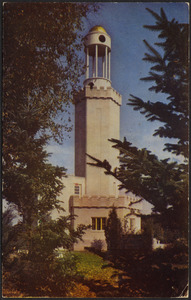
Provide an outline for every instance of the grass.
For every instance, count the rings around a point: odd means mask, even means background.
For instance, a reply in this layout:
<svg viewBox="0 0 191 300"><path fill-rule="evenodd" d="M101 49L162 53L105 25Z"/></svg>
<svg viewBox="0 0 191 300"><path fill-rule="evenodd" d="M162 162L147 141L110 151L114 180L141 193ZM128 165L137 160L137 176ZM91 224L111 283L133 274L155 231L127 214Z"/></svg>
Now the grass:
<svg viewBox="0 0 191 300"><path fill-rule="evenodd" d="M119 271L110 266L111 264L110 262L103 260L103 258L93 253L86 251L85 252L73 251L72 254L76 258L77 262L77 271L80 276L79 280L75 282L75 286L71 289L69 291L67 296L75 298L94 298L102 296L112 296L112 291L118 289L118 275ZM61 256L64 255L62 250L58 252Z"/></svg>
<svg viewBox="0 0 191 300"><path fill-rule="evenodd" d="M94 298L105 297L109 298L114 297L138 297L143 295L141 289L133 290L128 283L124 289L119 286L121 283L123 271L113 267L111 262L105 260L101 257L93 253L89 252L73 252L73 255L75 255L79 261L77 265L78 270L84 278L77 287L72 296L75 297L89 297Z"/></svg>
<svg viewBox="0 0 191 300"><path fill-rule="evenodd" d="M122 272L112 267L110 262L106 261L101 257L93 253L89 252L73 252L73 254L78 260L77 266L78 272L82 275L82 279L79 284L78 282L76 288L73 292L72 297L87 297L91 298L104 297L112 297L115 293L118 297L118 273Z"/></svg>
<svg viewBox="0 0 191 300"><path fill-rule="evenodd" d="M169 258L169 254L165 252L168 257L164 257L164 251L160 251L153 253L153 257L149 257L152 255L140 256L136 257L127 255L120 261L120 256L112 262L105 260L99 255L87 251L81 252L74 251L71 253L77 260L77 269L79 276L73 278L73 286L69 288L66 297L81 298L96 298L105 297L109 298L114 297L155 297L172 295L172 286L176 289L174 294L179 295L185 285L184 283L184 279L187 275L185 261L183 260L183 264L180 266L177 259L173 261ZM6 283L6 274L4 274L4 297L29 297L20 291L17 291L14 286ZM65 255L66 251L60 250L58 252L59 257L61 258Z"/></svg>
<svg viewBox="0 0 191 300"><path fill-rule="evenodd" d="M77 265L78 271L83 275L85 279L89 280L93 279L95 280L110 281L108 282L115 284L116 282L116 278L114 277L113 279L113 275L116 274L116 269L112 268L107 261L104 261L103 258L93 253L87 252L74 252L73 254L77 257L79 261Z"/></svg>
<svg viewBox="0 0 191 300"><path fill-rule="evenodd" d="M153 295L158 298L161 294L164 298L169 295L179 295L184 286L181 287L185 280L186 272L185 264L178 266L170 260L166 266L164 257L159 257L153 254L152 262L150 259L150 255L142 256L137 258L127 256L125 262L123 259L121 262L117 260L117 264L106 261L101 257L91 252L72 252L77 257L79 261L77 265L78 270L82 275L84 279L80 282L83 284L82 289L85 286L89 288L88 292L92 292L95 294L86 294L86 297L149 297ZM155 262L157 267L153 269ZM120 282L120 277L122 278L122 282ZM182 279L183 283L180 282ZM174 291L172 288L173 285Z"/></svg>

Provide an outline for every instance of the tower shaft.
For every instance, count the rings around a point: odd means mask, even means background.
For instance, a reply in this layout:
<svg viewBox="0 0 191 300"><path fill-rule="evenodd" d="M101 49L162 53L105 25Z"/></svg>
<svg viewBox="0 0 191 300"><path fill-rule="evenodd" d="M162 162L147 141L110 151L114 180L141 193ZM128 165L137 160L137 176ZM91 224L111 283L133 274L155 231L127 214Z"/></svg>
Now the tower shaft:
<svg viewBox="0 0 191 300"><path fill-rule="evenodd" d="M111 176L107 176L102 168L97 168L88 164L95 161L87 157L86 153L100 160L107 159L113 167L119 166L118 154L118 150L114 149L108 139L114 138L119 140L120 136L120 114L121 96L111 86L110 76L111 68L110 64L111 54L111 39L102 26L95 26L89 31L84 40L86 59L86 78L84 82L84 89L80 92L76 98L75 113L75 176L85 177L86 186L84 191L88 195L109 195L118 196L117 180Z"/></svg>
<svg viewBox="0 0 191 300"><path fill-rule="evenodd" d="M100 168L97 168L87 164L89 162L93 162L90 158L86 156L86 153L98 159L102 160L106 159L111 163L112 167L116 167L119 165L118 154L118 150L114 149L108 139L111 138L119 139L120 117L121 96L111 87L105 89L94 87L92 89L88 86L86 86L79 96L81 101L76 104L75 115L75 176L81 176L86 178L86 194L91 195L112 195L117 196L118 193L117 182L112 176L105 175L104 170Z"/></svg>

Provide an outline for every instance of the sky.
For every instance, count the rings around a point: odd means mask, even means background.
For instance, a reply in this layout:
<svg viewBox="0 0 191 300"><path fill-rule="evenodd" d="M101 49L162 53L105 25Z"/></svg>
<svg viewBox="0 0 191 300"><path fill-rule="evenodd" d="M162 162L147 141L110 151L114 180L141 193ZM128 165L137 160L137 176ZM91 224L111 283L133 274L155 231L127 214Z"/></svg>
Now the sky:
<svg viewBox="0 0 191 300"><path fill-rule="evenodd" d="M127 106L128 100L132 94L146 101L160 101L165 99L167 95L157 94L148 90L152 83L147 83L140 80L141 77L146 77L152 65L142 60L145 52L148 52L143 42L144 38L151 45L158 41L157 37L157 33L144 28L143 25L155 25L155 18L145 8L149 8L159 14L162 6L169 21L174 18L178 21L184 23L188 23L189 17L189 11L187 2L120 2L101 2L99 11L95 14L93 12L85 22L85 29L83 33L84 37L94 25L102 25L111 38L112 43L111 48L111 79L113 88L122 95L122 99L120 129L120 138L123 139L124 137L135 146L139 148L146 148L156 155L161 159L169 157L173 160L177 160L182 159L162 150L165 143L169 140L151 136L161 123L152 123L147 121L145 117L138 112L133 110L132 106ZM68 174L74 174L74 129L70 134L69 139L66 135L63 145L52 143L45 149L53 154L49 159L52 164L66 167ZM74 106L71 109L71 119L74 126ZM83 80L86 78L81 78L81 83L83 88Z"/></svg>

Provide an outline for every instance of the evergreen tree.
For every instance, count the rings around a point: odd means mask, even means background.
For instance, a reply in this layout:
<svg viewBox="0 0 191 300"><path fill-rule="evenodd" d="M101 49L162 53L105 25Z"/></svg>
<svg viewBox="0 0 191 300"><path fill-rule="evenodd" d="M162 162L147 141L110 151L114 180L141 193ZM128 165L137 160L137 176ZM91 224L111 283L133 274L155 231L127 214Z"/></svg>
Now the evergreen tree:
<svg viewBox="0 0 191 300"><path fill-rule="evenodd" d="M180 24L174 20L168 21L162 8L160 16L149 9L148 10L156 19L156 25L152 26L144 26L149 29L160 32L158 37L164 41L155 44L163 50L163 54L156 50L145 41L144 41L151 54L146 53L144 59L153 64L149 76L142 79L146 81L154 81L156 84L149 89L166 94L167 98L165 102L159 101L154 103L149 101L147 103L138 97L132 96L128 105L133 105L135 110L139 110L150 121L159 121L164 124L156 130L154 134L161 137L176 138L178 143L169 143L165 144L165 149L177 155L182 154L185 158L184 163L170 162L169 159L160 160L147 149L138 149L126 140L122 141L111 139L114 148L118 149L120 154L120 168L116 168L112 170L110 164L106 160L102 161L91 157L96 162L91 164L104 168L106 174L111 175L118 179L121 183L120 188L124 188L145 199L154 206L154 212L159 213L161 223L164 227L173 230L178 230L180 236L187 236L188 231L188 166L187 162L188 152L188 42L188 24Z"/></svg>
<svg viewBox="0 0 191 300"><path fill-rule="evenodd" d="M115 253L115 251L120 249L120 244L121 240L122 230L120 219L117 216L116 208L114 207L113 207L109 214L109 215L105 229L105 234L107 245L108 250L112 252L110 253Z"/></svg>
<svg viewBox="0 0 191 300"><path fill-rule="evenodd" d="M16 242L16 236L13 224L13 220L14 220L16 216L15 217L14 208L10 206L9 207L9 208L4 211L2 215L2 230L3 228L2 235L2 249L3 261L5 266L8 264L9 256L12 252L13 253Z"/></svg>
<svg viewBox="0 0 191 300"><path fill-rule="evenodd" d="M188 62L188 24L181 24L174 20L168 21L163 9L161 7L161 16L151 10L147 9L156 19L156 25L151 26L145 25L144 27L150 30L159 32L158 38L163 40L154 44L162 50L162 54L153 47L145 40L143 40L150 53L145 53L143 60L153 64L149 73L150 76L140 79L144 81L151 81L156 84L149 88L149 90L168 95L165 102L158 101L156 102L144 101L138 97L132 96L128 105L132 105L135 110L140 110L140 112L146 116L147 120L152 122L157 120L162 123L162 126L155 130L154 136L177 139L176 143L166 143L164 150L186 157L188 157L188 129L189 123L188 100L188 78L189 73Z"/></svg>

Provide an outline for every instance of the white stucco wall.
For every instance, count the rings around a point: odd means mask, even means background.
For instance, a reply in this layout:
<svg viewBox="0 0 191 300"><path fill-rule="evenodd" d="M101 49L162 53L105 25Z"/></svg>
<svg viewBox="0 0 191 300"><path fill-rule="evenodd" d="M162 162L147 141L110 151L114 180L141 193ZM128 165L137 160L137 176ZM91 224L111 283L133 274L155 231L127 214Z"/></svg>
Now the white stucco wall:
<svg viewBox="0 0 191 300"><path fill-rule="evenodd" d="M107 159L114 169L119 165L118 154L119 154L118 150L112 148L112 144L107 140L110 138L120 139L120 114L121 96L112 87L98 87L96 86L91 89L87 84L81 92L76 96L77 102L75 108L75 174L86 177L86 184L85 193L89 195L113 195L117 197L119 193L117 188L118 183L116 179L111 176L106 176L103 169L87 165L87 162L95 162L85 155L86 153L101 160Z"/></svg>
<svg viewBox="0 0 191 300"><path fill-rule="evenodd" d="M80 187L80 195L78 196L81 196L85 194L85 178L83 177L79 177L72 175L68 175L68 177L62 179L65 186L61 194L58 198L61 201L63 201L63 203L61 203L62 208L66 209L65 210L65 212L58 212L56 209L52 212L51 217L54 219L58 218L60 216L65 215L69 215L69 199L72 194L73 196L75 192L75 188L74 190L75 185L79 185Z"/></svg>
<svg viewBox="0 0 191 300"><path fill-rule="evenodd" d="M152 248L153 250L161 248L162 249L164 249L167 245L168 244L164 244L160 242L161 241L155 238L153 238L152 243Z"/></svg>
<svg viewBox="0 0 191 300"><path fill-rule="evenodd" d="M98 197L97 195L89 197L85 195L82 198L75 196L70 197L70 210L72 214L76 215L73 225L75 229L81 224L86 225L92 225L92 218L108 218L109 214L113 207L116 207L117 214L121 221L125 218L126 215L130 213L129 205L130 199L124 196L117 198L111 196L106 197L102 196ZM74 250L83 251L85 247L90 247L92 242L96 239L97 240L102 240L104 247L102 248L106 250L106 246L104 230L96 230L92 229L87 229L83 237L83 242L79 241L78 243L74 245ZM133 233L140 232L141 228L141 217L136 215L129 215L126 220L131 218L135 219Z"/></svg>

